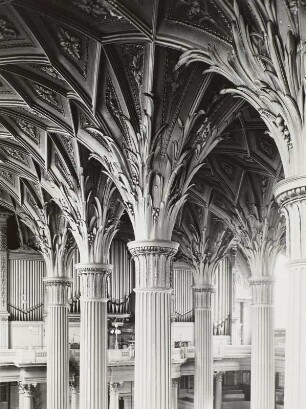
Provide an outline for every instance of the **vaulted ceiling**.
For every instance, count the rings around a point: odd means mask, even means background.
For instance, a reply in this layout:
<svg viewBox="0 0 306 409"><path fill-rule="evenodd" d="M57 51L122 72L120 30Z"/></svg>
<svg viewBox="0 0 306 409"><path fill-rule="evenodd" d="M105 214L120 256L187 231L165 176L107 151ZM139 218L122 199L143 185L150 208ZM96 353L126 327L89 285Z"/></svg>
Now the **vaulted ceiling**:
<svg viewBox="0 0 306 409"><path fill-rule="evenodd" d="M216 216L229 221L237 206L247 215L265 204L266 190L270 201L273 184L282 177L282 164L274 141L266 133L266 127L256 111L242 100L220 92L231 84L224 78L214 73L203 73L206 67L199 63L176 69L180 54L189 48L221 45L225 54L231 50L231 18L223 2L204 0L64 0L13 0L0 2L0 204L14 210L17 206L36 206L42 188L52 197L52 184L73 188L75 181L79 181L81 167L88 176L101 171L101 166L89 158L90 154L100 152L107 137L111 137L121 146L131 147L129 126L139 132L143 112L153 112L152 130L157 134L161 155L165 154L171 143L180 138L182 125L191 115L199 114L188 144L193 145L213 129L215 146L207 157L203 166L195 177L190 200L210 207ZM256 22L252 14L243 3L239 2L255 28Z"/></svg>

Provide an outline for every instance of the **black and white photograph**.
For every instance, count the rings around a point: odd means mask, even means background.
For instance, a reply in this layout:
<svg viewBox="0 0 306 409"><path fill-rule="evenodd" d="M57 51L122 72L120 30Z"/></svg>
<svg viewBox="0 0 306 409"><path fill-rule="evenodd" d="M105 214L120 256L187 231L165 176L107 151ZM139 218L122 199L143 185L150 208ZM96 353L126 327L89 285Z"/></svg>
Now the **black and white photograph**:
<svg viewBox="0 0 306 409"><path fill-rule="evenodd" d="M0 0L0 409L306 409L306 0Z"/></svg>

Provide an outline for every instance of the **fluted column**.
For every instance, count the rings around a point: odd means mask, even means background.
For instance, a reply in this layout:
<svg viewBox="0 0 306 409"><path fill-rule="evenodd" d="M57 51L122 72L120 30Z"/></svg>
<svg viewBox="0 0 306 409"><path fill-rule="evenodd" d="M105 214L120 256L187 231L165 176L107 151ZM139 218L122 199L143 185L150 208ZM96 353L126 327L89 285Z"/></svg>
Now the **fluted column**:
<svg viewBox="0 0 306 409"><path fill-rule="evenodd" d="M213 409L213 337L211 299L215 288L211 285L207 285L205 286L194 286L193 289L194 302L195 320L195 374L194 397L194 409Z"/></svg>
<svg viewBox="0 0 306 409"><path fill-rule="evenodd" d="M47 342L47 409L68 409L69 387L69 360L68 337L68 290L71 284L70 278L54 277L49 277L44 279L46 292L47 316L47 334L46 338Z"/></svg>
<svg viewBox="0 0 306 409"><path fill-rule="evenodd" d="M286 331L286 345L285 376L285 395L284 397L285 409L306 408L306 330L306 259L306 176L288 178L277 184L275 191L276 200L281 205L286 217L287 234L286 238L287 250L287 254L289 259L288 268L290 272L290 278L288 286L288 321Z"/></svg>
<svg viewBox="0 0 306 409"><path fill-rule="evenodd" d="M119 409L119 395L120 383L116 382L110 382L109 385L109 392L110 396L109 409Z"/></svg>
<svg viewBox="0 0 306 409"><path fill-rule="evenodd" d="M250 283L252 288L252 343L251 366L251 409L275 409L275 374L274 351L274 316L273 295L274 279L270 277L260 277L250 279Z"/></svg>
<svg viewBox="0 0 306 409"><path fill-rule="evenodd" d="M107 285L107 281L112 269L112 265L106 264L77 264L76 268L80 277L81 301L80 351L80 408L101 409L107 409L108 396L107 383Z"/></svg>
<svg viewBox="0 0 306 409"><path fill-rule="evenodd" d="M222 409L222 388L223 376L222 372L220 372L216 374L215 379L215 394L214 405L214 409Z"/></svg>
<svg viewBox="0 0 306 409"><path fill-rule="evenodd" d="M71 398L71 403L70 408L73 409L80 409L79 400L79 386L75 381L71 381L69 385L70 386Z"/></svg>
<svg viewBox="0 0 306 409"><path fill-rule="evenodd" d="M135 345L135 409L171 409L171 396L170 392L171 384L171 362L170 329L171 297L170 272L172 259L178 248L178 244L170 241L142 241L129 243L128 247L135 261L136 277Z"/></svg>
<svg viewBox="0 0 306 409"><path fill-rule="evenodd" d="M7 265L8 267L7 258L7 219L9 216L9 214L0 210L0 348L8 349L9 345L8 320L9 315L7 301L8 303L7 292L8 285L7 272Z"/></svg>
<svg viewBox="0 0 306 409"><path fill-rule="evenodd" d="M173 379L172 380L172 385L171 396L172 402L171 409L178 409L178 395L179 379L177 378Z"/></svg>
<svg viewBox="0 0 306 409"><path fill-rule="evenodd" d="M34 408L33 403L33 395L36 384L25 384L19 383L19 394L20 392L23 396L22 400L23 404L22 408L25 409L32 409ZM22 390L23 392L23 393L21 392Z"/></svg>

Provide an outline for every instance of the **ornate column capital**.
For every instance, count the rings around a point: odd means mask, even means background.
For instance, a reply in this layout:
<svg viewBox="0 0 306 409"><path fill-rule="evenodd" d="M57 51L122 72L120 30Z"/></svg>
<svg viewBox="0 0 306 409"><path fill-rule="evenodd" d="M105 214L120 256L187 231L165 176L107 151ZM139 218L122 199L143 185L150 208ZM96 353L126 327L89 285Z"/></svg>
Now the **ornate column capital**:
<svg viewBox="0 0 306 409"><path fill-rule="evenodd" d="M172 388L178 388L180 383L180 378L172 378Z"/></svg>
<svg viewBox="0 0 306 409"><path fill-rule="evenodd" d="M107 295L107 285L108 279L112 272L113 268L112 264L76 264L75 267L80 277L81 293L81 300L91 300L102 301L106 302L108 300Z"/></svg>
<svg viewBox="0 0 306 409"><path fill-rule="evenodd" d="M128 243L128 248L135 262L136 274L136 288L147 289L171 289L171 274L172 260L178 249L179 244L171 241L153 240L149 241L136 241Z"/></svg>
<svg viewBox="0 0 306 409"><path fill-rule="evenodd" d="M274 189L274 195L276 200L279 205L285 207L288 205L301 200L306 199L306 176L297 176L295 177L290 177L283 180L277 183Z"/></svg>
<svg viewBox="0 0 306 409"><path fill-rule="evenodd" d="M223 380L223 376L224 376L223 372L217 372L215 375L215 379L217 382L221 382L222 384Z"/></svg>
<svg viewBox="0 0 306 409"><path fill-rule="evenodd" d="M275 279L272 277L262 277L258 276L260 277L253 277L249 279L250 284L252 289L252 304L255 305L273 305L273 294Z"/></svg>
<svg viewBox="0 0 306 409"><path fill-rule="evenodd" d="M119 391L122 384L122 382L109 382L109 388L110 394L119 394Z"/></svg>
<svg viewBox="0 0 306 409"><path fill-rule="evenodd" d="M72 284L72 279L67 277L47 277L43 279L47 295L47 305L62 306L67 306L68 298L68 290Z"/></svg>
<svg viewBox="0 0 306 409"><path fill-rule="evenodd" d="M194 308L197 309L211 309L212 297L213 292L214 294L215 288L213 285L207 285L203 286L192 286L194 304Z"/></svg>
<svg viewBox="0 0 306 409"><path fill-rule="evenodd" d="M26 383L18 382L18 392L21 393L22 393L28 396L33 396L35 389L37 385L37 383Z"/></svg>
<svg viewBox="0 0 306 409"><path fill-rule="evenodd" d="M71 393L79 393L79 384L75 381L69 381L69 386Z"/></svg>

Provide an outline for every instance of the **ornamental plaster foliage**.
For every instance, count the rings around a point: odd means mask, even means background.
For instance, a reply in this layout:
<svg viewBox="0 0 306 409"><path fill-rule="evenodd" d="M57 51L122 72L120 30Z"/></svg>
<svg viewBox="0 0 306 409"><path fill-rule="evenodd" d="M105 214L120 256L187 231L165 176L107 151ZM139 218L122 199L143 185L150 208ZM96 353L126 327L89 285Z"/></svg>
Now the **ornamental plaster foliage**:
<svg viewBox="0 0 306 409"><path fill-rule="evenodd" d="M252 276L259 276L268 277L273 274L276 257L283 247L282 238L284 234L284 224L279 214L279 210L274 201L271 201L268 205L264 204L261 212L257 209L253 214L243 215L237 207L236 212L238 217L239 225L235 226L237 231L236 238L238 247L247 259Z"/></svg>
<svg viewBox="0 0 306 409"><path fill-rule="evenodd" d="M7 226L5 225L0 225L0 251L3 250L7 250Z"/></svg>
<svg viewBox="0 0 306 409"><path fill-rule="evenodd" d="M274 281L273 279L265 278L254 278L250 280L250 284L252 289L252 301L253 305L273 305L273 299Z"/></svg>
<svg viewBox="0 0 306 409"><path fill-rule="evenodd" d="M64 280L56 279L46 279L44 280L47 297L47 305L64 306L68 306L68 291L71 286L71 282L65 279Z"/></svg>
<svg viewBox="0 0 306 409"><path fill-rule="evenodd" d="M234 84L235 88L226 89L223 93L232 93L242 97L255 107L268 127L270 135L274 138L282 159L286 176L306 173L306 164L305 159L306 147L303 141L306 129L305 77L305 43L299 40L297 23L292 19L290 25L278 23L284 18L277 14L276 0L255 1L247 0L247 6L256 22L257 27L250 27L246 22L252 20L243 17L239 9L237 0L233 1L233 7L226 0L217 0L218 4L231 16L233 41L232 50L228 55L216 47L208 47L206 51L193 50L184 53L179 62L178 66L195 61L202 61L210 65L208 72L216 72L226 77Z"/></svg>
<svg viewBox="0 0 306 409"><path fill-rule="evenodd" d="M91 299L102 299L107 300L108 280L112 272L112 266L106 264L101 266L97 265L76 265L76 268L80 277L80 284L81 298L82 300Z"/></svg>
<svg viewBox="0 0 306 409"><path fill-rule="evenodd" d="M128 248L135 262L136 280L136 288L157 289L171 289L171 272L172 260L177 251L178 247L178 243L160 241L162 242L155 241L157 242L132 242L128 244Z"/></svg>
<svg viewBox="0 0 306 409"><path fill-rule="evenodd" d="M21 119L16 123L19 129L20 129L28 136L37 144L39 145L40 141L40 137L36 127L32 125L28 122L24 120Z"/></svg>
<svg viewBox="0 0 306 409"><path fill-rule="evenodd" d="M128 118L122 116L128 129L129 135L129 142L120 146L111 138L104 135L100 132L107 144L107 148L101 146L101 153L92 155L104 165L109 176L116 185L124 201L134 229L135 237L137 241L150 239L155 240L170 240L175 221L179 210L186 201L192 178L202 165L205 158L218 142L215 131L211 130L209 137L202 143L197 143L189 149L187 149L196 121L205 116L203 111L191 114L184 123L179 118L178 125L180 132L179 138L171 140L167 146L166 151L162 155L161 146L162 136L168 125L163 126L155 135L152 130L153 101L150 96L144 95L148 108L143 112L139 132L133 128L132 124Z"/></svg>
<svg viewBox="0 0 306 409"><path fill-rule="evenodd" d="M124 209L123 205L119 202L115 186L109 178L105 177L100 184L100 191L98 195L94 197L92 189L89 188L89 177L84 178L83 169L79 168L79 183L73 182L72 188L68 188L64 186L59 186L53 185L55 192L55 200L59 205L67 222L78 247L80 251L80 258L82 263L108 263L110 246L113 239L118 230L120 219L123 213Z"/></svg>
<svg viewBox="0 0 306 409"><path fill-rule="evenodd" d="M193 304L195 309L211 309L212 303L212 296L214 292L215 291L213 286L209 284L209 286L198 287L194 287L192 288L193 292Z"/></svg>
<svg viewBox="0 0 306 409"><path fill-rule="evenodd" d="M118 394L120 389L120 387L122 384L123 383L115 382L111 382L110 381L109 386L110 393L114 394Z"/></svg>
<svg viewBox="0 0 306 409"><path fill-rule="evenodd" d="M14 39L16 38L18 33L17 31L10 21L4 16L0 16L0 40L7 40Z"/></svg>
<svg viewBox="0 0 306 409"><path fill-rule="evenodd" d="M34 384L24 384L20 382L19 381L18 387L19 385L19 393L23 393L29 396L33 396L36 387L36 383Z"/></svg>
<svg viewBox="0 0 306 409"><path fill-rule="evenodd" d="M49 104L55 107L59 107L59 101L58 101L56 93L52 90L44 86L35 83L33 86L36 93L40 98Z"/></svg>
<svg viewBox="0 0 306 409"><path fill-rule="evenodd" d="M201 286L209 284L213 284L214 278L214 272L216 267L219 262L227 253L232 243L233 235L223 222L220 219L214 220L211 214L207 208L192 205L190 202L183 210L183 217L181 222L175 229L174 236L180 244L180 250L185 260L194 267L194 281L196 286Z"/></svg>
<svg viewBox="0 0 306 409"><path fill-rule="evenodd" d="M115 10L111 8L106 0L73 0L73 4L84 11L88 14L100 19L106 23L110 21L109 20L113 21L119 20L117 21L123 20L123 17L118 14Z"/></svg>
<svg viewBox="0 0 306 409"><path fill-rule="evenodd" d="M60 45L66 53L67 53L75 59L78 60L82 59L81 58L81 39L73 35L67 30L61 27L58 30L58 36L60 41Z"/></svg>
<svg viewBox="0 0 306 409"><path fill-rule="evenodd" d="M37 204L36 209L31 209L31 212L26 212L18 208L16 211L22 222L26 224L35 235L37 245L45 260L47 271L47 276L51 277L55 276L60 277L65 277L66 273L67 262L73 248L66 221L61 212L49 203L50 204L44 204L40 209Z"/></svg>

